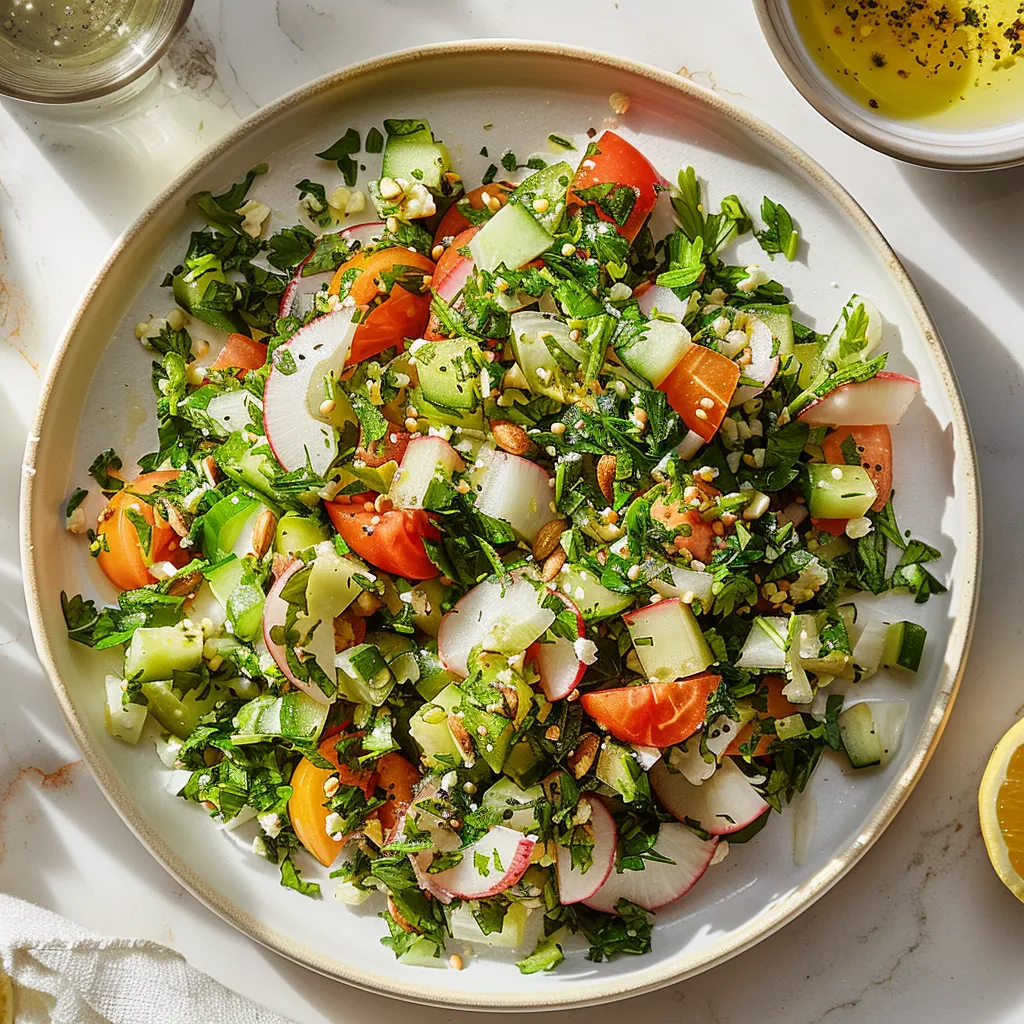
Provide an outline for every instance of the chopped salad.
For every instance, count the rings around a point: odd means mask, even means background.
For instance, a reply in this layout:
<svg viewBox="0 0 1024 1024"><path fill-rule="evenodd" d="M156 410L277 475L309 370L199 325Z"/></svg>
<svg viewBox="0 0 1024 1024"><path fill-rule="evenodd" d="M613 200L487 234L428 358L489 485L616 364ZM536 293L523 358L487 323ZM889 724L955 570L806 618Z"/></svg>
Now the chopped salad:
<svg viewBox="0 0 1024 1024"><path fill-rule="evenodd" d="M507 150L472 189L424 119L394 119L365 134L352 129L316 157L340 185L303 180L286 222L257 197L262 164L221 194L199 193L189 201L205 222L165 280L173 309L135 328L151 355L158 447L130 471L112 448L99 454L65 512L119 597L111 606L61 594L70 638L95 649L124 648L123 672L105 678L106 728L121 742L154 742L179 795L227 827L252 830L252 851L279 867L281 883L308 897L377 902L396 956L422 964L487 944L518 950L524 974L557 967L570 935L581 935L592 961L651 950L653 915L682 897L733 845L749 841L803 789L825 751L866 770L892 759L907 711L904 701L855 700L856 684L881 671L916 673L925 648L925 629L860 609L857 596L903 589L922 602L945 589L927 567L940 552L899 529L893 507L893 428L916 397L919 381L887 370L880 310L855 293L824 335L794 319L789 296L766 268L728 263L731 243L752 233L769 258L794 259L801 241L791 213L765 196L758 221L733 194L714 212L692 167L670 182L617 131L548 139L547 153L521 161ZM380 162L380 174L359 188L360 163Z"/></svg>

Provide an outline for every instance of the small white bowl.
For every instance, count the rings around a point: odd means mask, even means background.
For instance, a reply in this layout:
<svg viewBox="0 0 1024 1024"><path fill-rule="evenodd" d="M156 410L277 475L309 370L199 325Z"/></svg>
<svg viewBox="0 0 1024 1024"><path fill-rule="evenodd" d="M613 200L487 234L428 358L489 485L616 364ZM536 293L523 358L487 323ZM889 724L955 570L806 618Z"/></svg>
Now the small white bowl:
<svg viewBox="0 0 1024 1024"><path fill-rule="evenodd" d="M837 88L816 62L797 29L791 8L791 0L754 0L754 6L763 32L780 66L802 95L824 116L848 135L877 150L904 161L934 168L965 171L996 169L1024 163L1024 112L1018 113L1015 119L1002 125L973 129L936 128L912 121L890 118L866 108Z"/></svg>

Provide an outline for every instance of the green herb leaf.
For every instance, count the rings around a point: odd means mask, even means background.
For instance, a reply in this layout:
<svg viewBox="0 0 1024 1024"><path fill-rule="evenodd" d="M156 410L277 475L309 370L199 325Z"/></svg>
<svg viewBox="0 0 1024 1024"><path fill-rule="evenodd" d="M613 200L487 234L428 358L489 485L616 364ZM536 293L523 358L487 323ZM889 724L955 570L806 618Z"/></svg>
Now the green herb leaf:
<svg viewBox="0 0 1024 1024"><path fill-rule="evenodd" d="M351 188L356 184L358 173L358 164L351 156L360 151L360 133L354 128L349 128L343 136L325 150L316 154L319 158L336 162L339 169L343 174L346 185Z"/></svg>
<svg viewBox="0 0 1024 1024"><path fill-rule="evenodd" d="M789 262L795 258L799 242L799 234L794 227L793 220L785 207L774 202L766 196L763 200L761 208L761 216L766 225L766 230L754 234L762 249L773 258L775 254L783 254Z"/></svg>

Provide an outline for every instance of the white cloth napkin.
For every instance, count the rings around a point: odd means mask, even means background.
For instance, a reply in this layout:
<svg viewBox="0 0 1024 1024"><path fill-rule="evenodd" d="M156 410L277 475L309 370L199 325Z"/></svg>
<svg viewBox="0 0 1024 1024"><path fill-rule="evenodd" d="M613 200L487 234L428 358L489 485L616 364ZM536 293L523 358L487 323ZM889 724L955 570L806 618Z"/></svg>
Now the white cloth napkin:
<svg viewBox="0 0 1024 1024"><path fill-rule="evenodd" d="M0 894L0 966L14 981L16 1024L243 1024L290 1024L282 1017L242 997L190 966L179 953L150 940L113 938L92 933L51 912L5 894Z"/></svg>

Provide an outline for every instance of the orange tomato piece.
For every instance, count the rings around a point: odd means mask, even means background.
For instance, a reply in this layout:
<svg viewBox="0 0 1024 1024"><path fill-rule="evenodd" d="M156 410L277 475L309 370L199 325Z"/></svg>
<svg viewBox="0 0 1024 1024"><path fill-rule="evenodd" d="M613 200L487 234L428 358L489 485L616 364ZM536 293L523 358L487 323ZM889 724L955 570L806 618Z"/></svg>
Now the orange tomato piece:
<svg viewBox="0 0 1024 1024"><path fill-rule="evenodd" d="M428 288L421 295L408 291L397 281L387 296L379 290L381 276L396 266L409 267L423 272L424 276L432 276L435 269L433 261L417 252L401 246L373 252L358 252L336 270L328 289L330 295L339 295L345 272L355 269L361 272L353 280L348 293L357 306L366 308L367 312L354 333L349 362L354 363L371 357L390 347L404 348L404 339L421 337L429 316L431 296Z"/></svg>
<svg viewBox="0 0 1024 1024"><path fill-rule="evenodd" d="M696 344L688 348L681 359L660 385L673 409L680 415L687 427L706 441L710 441L718 429L728 409L740 376L739 366L720 353Z"/></svg>
<svg viewBox="0 0 1024 1024"><path fill-rule="evenodd" d="M784 697L782 691L786 683L785 677L778 675L767 675L764 680L768 688L767 701L767 710L764 714L758 713L755 718L769 717L776 719L784 718L799 710ZM724 752L725 755L739 755L741 746L749 741L754 725L752 720L741 728ZM760 736L754 756L764 756L774 736Z"/></svg>
<svg viewBox="0 0 1024 1024"><path fill-rule="evenodd" d="M656 682L587 693L579 699L584 711L617 738L626 742L662 748L682 742L694 733L704 722L708 699L720 683L720 677L711 673L702 673L685 679L668 682Z"/></svg>
<svg viewBox="0 0 1024 1024"><path fill-rule="evenodd" d="M266 363L267 353L267 345L240 333L229 334L227 341L210 368L216 370L235 368L240 371L239 376L244 376L245 372L261 368Z"/></svg>
<svg viewBox="0 0 1024 1024"><path fill-rule="evenodd" d="M385 837L394 829L399 813L410 804L413 798L415 787L419 784L421 777L419 770L406 758L400 753L393 752L383 755L376 764L377 788L385 792L385 803L377 809L376 815L380 821Z"/></svg>
<svg viewBox="0 0 1024 1024"><path fill-rule="evenodd" d="M881 511L885 507L892 490L893 462L893 450L891 434L887 425L859 425L840 427L831 431L822 442L822 449L826 462L838 465L846 464L843 446L849 437L855 446L861 465L871 479L878 495L872 506L873 511Z"/></svg>
<svg viewBox="0 0 1024 1024"><path fill-rule="evenodd" d="M333 772L317 766L304 757L296 767L291 779L293 792L288 804L289 817L297 837L310 854L326 867L331 866L344 845L344 839L328 835L326 828L328 809L324 806L326 799L324 785L331 775L337 773L342 785L352 785L361 788L368 800L376 789L376 777L373 771L358 773L339 763L335 745L338 738L332 737L321 742L318 749L321 756L336 766Z"/></svg>
<svg viewBox="0 0 1024 1024"><path fill-rule="evenodd" d="M675 546L679 549L687 549L693 557L705 563L710 562L714 554L717 539L712 524L703 520L696 509L683 508L680 502L668 503L660 496L652 505L650 511L651 518L672 530L679 530L688 525L690 533L678 532L673 539Z"/></svg>
<svg viewBox="0 0 1024 1024"><path fill-rule="evenodd" d="M186 564L193 556L180 546L180 539L163 516L140 495L150 494L158 487L177 478L177 470L143 473L113 496L99 516L97 534L105 539L106 550L101 550L97 559L100 568L112 583L122 590L135 589L156 582L148 567L154 563L167 561L179 568ZM127 514L127 510L140 515L152 529L149 556L143 551L137 529Z"/></svg>

